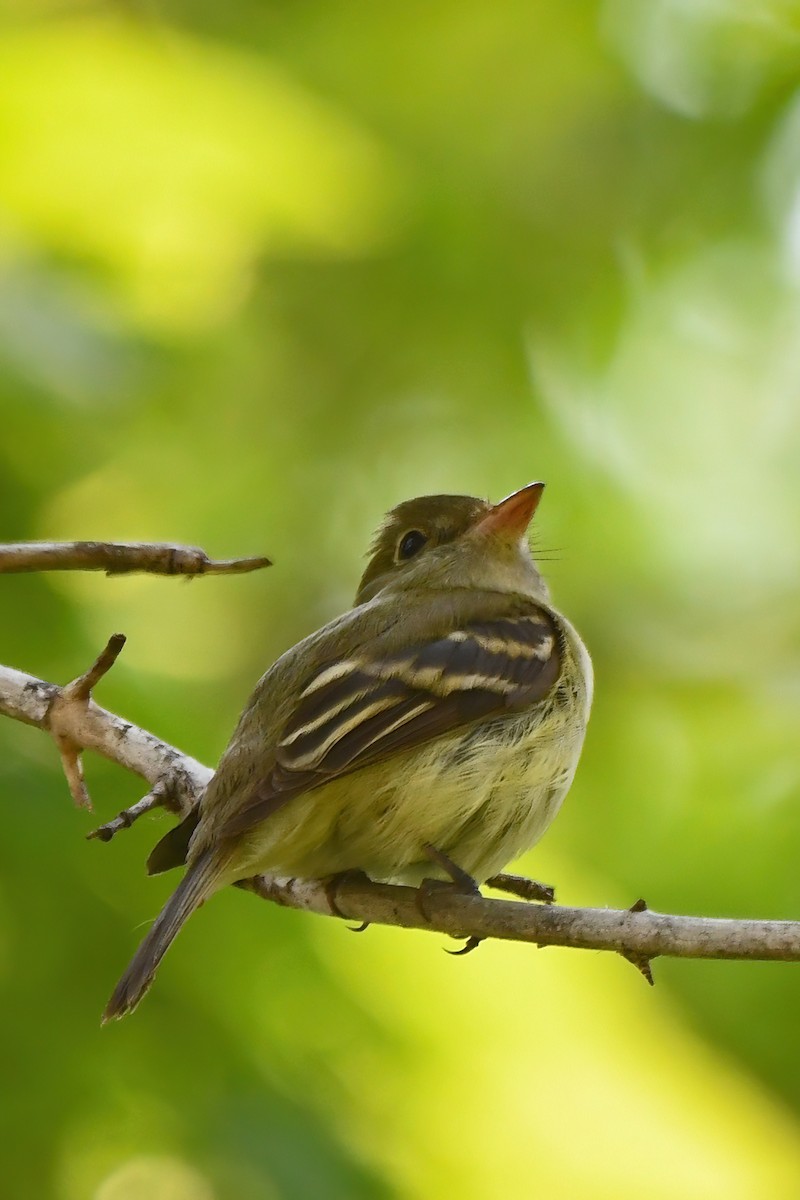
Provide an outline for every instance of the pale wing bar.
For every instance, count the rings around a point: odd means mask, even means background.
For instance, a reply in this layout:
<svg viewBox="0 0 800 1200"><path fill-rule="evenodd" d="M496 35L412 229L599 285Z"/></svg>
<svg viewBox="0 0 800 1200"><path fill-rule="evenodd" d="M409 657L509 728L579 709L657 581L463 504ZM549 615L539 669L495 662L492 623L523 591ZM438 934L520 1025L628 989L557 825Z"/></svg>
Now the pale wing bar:
<svg viewBox="0 0 800 1200"><path fill-rule="evenodd" d="M323 666L307 683L281 737L273 770L226 825L225 834L235 834L260 822L295 795L398 752L423 744L467 724L522 709L545 697L557 681L562 666L558 631L544 611L520 616L475 623L436 640L376 658L365 655Z"/></svg>
<svg viewBox="0 0 800 1200"><path fill-rule="evenodd" d="M357 761L359 765L402 747L404 742L414 744L492 712L523 707L548 690L557 675L560 660L555 629L545 617L538 615L478 623L431 642L376 659L364 658L322 670L306 687L278 745L278 760L284 768L339 773Z"/></svg>

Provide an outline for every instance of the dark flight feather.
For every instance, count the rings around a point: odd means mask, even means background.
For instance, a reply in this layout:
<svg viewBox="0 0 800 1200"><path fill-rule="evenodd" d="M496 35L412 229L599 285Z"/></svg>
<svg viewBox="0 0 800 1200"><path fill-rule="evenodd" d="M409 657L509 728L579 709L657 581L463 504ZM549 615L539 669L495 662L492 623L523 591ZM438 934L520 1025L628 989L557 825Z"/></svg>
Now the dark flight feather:
<svg viewBox="0 0 800 1200"><path fill-rule="evenodd" d="M221 838L233 837L259 824L294 796L397 753L411 749L468 724L520 711L544 699L557 681L561 670L560 635L548 613L533 605L530 612L516 617L474 622L433 641L374 658L364 655L320 666L301 691L298 703L283 729L273 770L218 831Z"/></svg>

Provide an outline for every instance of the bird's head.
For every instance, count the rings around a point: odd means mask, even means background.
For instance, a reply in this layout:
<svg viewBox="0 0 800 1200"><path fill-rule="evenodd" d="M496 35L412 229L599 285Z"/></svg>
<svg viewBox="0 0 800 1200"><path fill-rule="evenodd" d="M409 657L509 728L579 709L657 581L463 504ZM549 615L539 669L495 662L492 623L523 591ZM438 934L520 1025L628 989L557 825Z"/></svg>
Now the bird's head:
<svg viewBox="0 0 800 1200"><path fill-rule="evenodd" d="M498 591L520 592L547 601L548 590L532 559L527 532L545 484L533 482L494 505L485 500L469 496L433 495L404 501L389 512L374 537L370 559L358 588L355 604L364 603L386 589L401 591L413 588L482 588Z"/></svg>

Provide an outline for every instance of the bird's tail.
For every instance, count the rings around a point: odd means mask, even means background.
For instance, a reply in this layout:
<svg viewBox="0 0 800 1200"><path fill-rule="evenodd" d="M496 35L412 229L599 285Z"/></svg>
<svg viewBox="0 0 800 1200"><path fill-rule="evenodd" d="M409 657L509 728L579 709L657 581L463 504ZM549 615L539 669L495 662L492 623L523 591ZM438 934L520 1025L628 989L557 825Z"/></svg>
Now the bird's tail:
<svg viewBox="0 0 800 1200"><path fill-rule="evenodd" d="M189 917L217 887L222 864L208 852L191 865L138 948L133 958L117 984L103 1014L102 1023L124 1016L135 1008L150 986L161 960L180 929Z"/></svg>

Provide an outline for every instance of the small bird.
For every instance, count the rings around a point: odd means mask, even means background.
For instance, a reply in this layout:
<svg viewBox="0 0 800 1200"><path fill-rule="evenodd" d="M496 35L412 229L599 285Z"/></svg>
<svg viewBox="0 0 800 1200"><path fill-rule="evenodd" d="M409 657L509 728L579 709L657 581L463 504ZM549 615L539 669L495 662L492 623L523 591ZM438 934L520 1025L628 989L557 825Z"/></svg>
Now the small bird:
<svg viewBox="0 0 800 1200"><path fill-rule="evenodd" d="M152 874L186 863L187 870L124 972L104 1012L104 1022L130 1012L144 995L165 952L188 917L219 888L265 872L322 879L358 869L377 881L417 885L430 878L484 882L537 842L557 812L578 766L594 685L590 658L575 628L551 606L548 589L533 561L526 534L545 485L533 482L496 504L469 496L427 496L403 502L389 512L377 533L352 608L284 653L258 682L198 808L158 842L147 863Z"/></svg>

